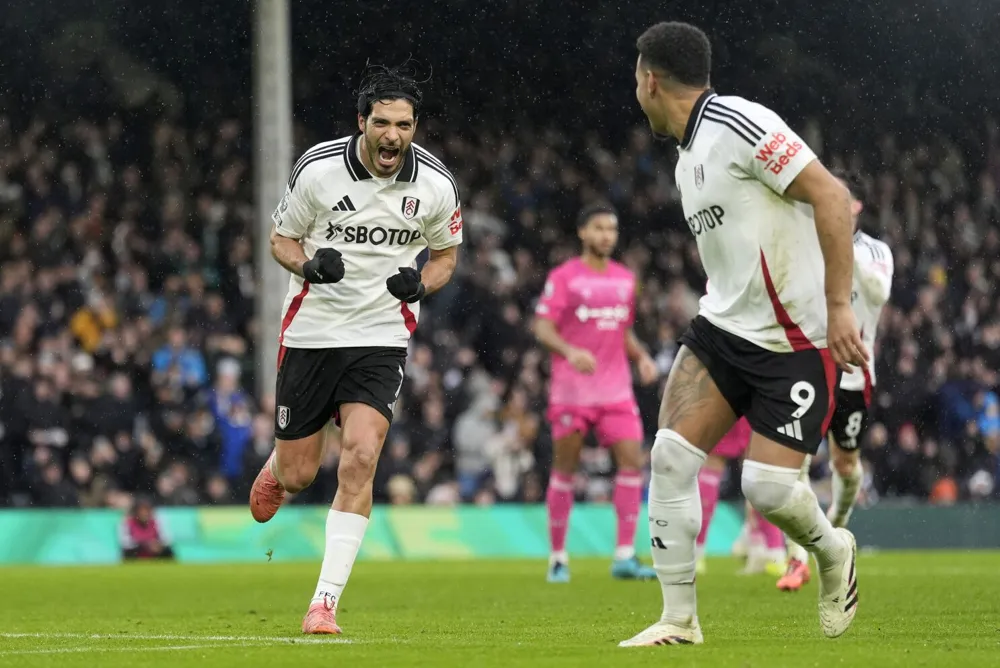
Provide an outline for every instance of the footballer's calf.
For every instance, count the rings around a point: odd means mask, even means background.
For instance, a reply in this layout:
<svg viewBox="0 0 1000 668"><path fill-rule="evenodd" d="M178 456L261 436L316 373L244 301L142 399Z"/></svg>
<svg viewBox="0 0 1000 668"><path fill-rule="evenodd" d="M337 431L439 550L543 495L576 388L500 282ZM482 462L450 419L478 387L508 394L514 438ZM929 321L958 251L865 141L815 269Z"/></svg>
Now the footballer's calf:
<svg viewBox="0 0 1000 668"><path fill-rule="evenodd" d="M277 445L277 453L275 465L277 477L285 491L292 494L297 493L311 485L317 474L322 459L326 434L326 428L305 438L285 441L279 439Z"/></svg>
<svg viewBox="0 0 1000 668"><path fill-rule="evenodd" d="M367 516L370 512L372 501L372 488L377 464L389 426L388 420L378 411L364 403L342 404L340 411L342 422L342 446L338 474L338 488L333 504L334 510Z"/></svg>

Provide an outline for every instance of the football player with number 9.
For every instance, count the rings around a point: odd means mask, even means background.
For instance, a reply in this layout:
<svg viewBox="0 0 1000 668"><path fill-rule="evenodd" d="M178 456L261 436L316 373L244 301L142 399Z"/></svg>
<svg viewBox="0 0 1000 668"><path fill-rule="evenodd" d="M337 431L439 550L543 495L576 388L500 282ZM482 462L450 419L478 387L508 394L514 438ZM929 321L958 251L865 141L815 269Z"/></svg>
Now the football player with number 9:
<svg viewBox="0 0 1000 668"><path fill-rule="evenodd" d="M843 635L854 619L858 601L855 539L849 531L832 527L811 489L798 478L803 460L816 452L831 420L840 372L867 365L868 357L850 302L853 258L850 198L846 188L822 164L804 140L774 111L738 96L716 94L710 84L711 46L707 36L692 24L666 22L649 27L637 40L639 56L635 64L636 96L655 136L678 141L675 178L685 219L694 237L708 281L697 316L680 339L681 346L666 383L652 452L648 509L653 559L663 593L663 610L656 623L620 644L625 646L701 644L695 588L695 541L702 521L697 476L706 457L740 417L745 416L753 431L741 477L743 494L759 513L814 554L819 566L819 621L827 637Z"/></svg>

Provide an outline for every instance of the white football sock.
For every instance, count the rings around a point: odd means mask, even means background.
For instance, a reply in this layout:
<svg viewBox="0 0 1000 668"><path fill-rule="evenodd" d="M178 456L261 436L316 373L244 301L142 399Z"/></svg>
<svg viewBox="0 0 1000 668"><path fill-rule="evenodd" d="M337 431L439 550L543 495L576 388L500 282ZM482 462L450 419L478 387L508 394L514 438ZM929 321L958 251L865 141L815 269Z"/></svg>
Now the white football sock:
<svg viewBox="0 0 1000 668"><path fill-rule="evenodd" d="M550 553L549 565L556 563L561 563L568 566L569 560L568 552L565 550L561 550L559 551L554 551Z"/></svg>
<svg viewBox="0 0 1000 668"><path fill-rule="evenodd" d="M695 543L700 530L702 511L696 476L706 458L705 454L672 430L662 429L657 432L651 454L651 477L648 506L653 561L663 593L664 608L661 620L686 626L692 624L697 615L695 583Z"/></svg>
<svg viewBox="0 0 1000 668"><path fill-rule="evenodd" d="M796 560L807 565L809 561L809 553L801 546L786 535L786 539L787 555L789 560ZM808 455L804 458L799 474L798 480L807 486L811 487L810 476L811 461L812 457Z"/></svg>
<svg viewBox="0 0 1000 668"><path fill-rule="evenodd" d="M614 549L614 560L628 560L634 558L636 553L634 546L629 545L625 546L619 546Z"/></svg>
<svg viewBox="0 0 1000 668"><path fill-rule="evenodd" d="M820 573L829 589L837 588L842 573L834 567L842 564L847 546L827 519L810 487L799 481L800 470L770 465L748 460L743 463L742 486L744 494L761 514L785 532L787 536L815 556Z"/></svg>
<svg viewBox="0 0 1000 668"><path fill-rule="evenodd" d="M800 468L798 480L806 484L810 484L810 473L812 456L806 455Z"/></svg>
<svg viewBox="0 0 1000 668"><path fill-rule="evenodd" d="M361 515L343 512L331 509L328 514L325 533L326 545L324 557L318 582L312 601L313 603L323 601L325 596L333 597L335 606L340 599L348 580L363 539L369 520Z"/></svg>
<svg viewBox="0 0 1000 668"><path fill-rule="evenodd" d="M786 542L787 546L787 555L789 560L796 560L807 565L809 561L809 553L800 545L789 538Z"/></svg>
<svg viewBox="0 0 1000 668"><path fill-rule="evenodd" d="M863 472L860 462L856 462L851 474L843 479L834 467L832 474L832 502L827 515L833 525L840 527L846 526L854 508L863 478Z"/></svg>

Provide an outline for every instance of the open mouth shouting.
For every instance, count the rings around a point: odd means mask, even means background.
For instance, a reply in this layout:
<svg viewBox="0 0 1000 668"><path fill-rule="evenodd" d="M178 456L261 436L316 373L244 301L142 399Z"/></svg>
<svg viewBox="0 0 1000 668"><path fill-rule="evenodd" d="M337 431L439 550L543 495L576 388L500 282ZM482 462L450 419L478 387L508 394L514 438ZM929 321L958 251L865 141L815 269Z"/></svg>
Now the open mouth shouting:
<svg viewBox="0 0 1000 668"><path fill-rule="evenodd" d="M401 153L400 147L380 144L377 153L377 164L380 169L385 170L392 170L398 165Z"/></svg>

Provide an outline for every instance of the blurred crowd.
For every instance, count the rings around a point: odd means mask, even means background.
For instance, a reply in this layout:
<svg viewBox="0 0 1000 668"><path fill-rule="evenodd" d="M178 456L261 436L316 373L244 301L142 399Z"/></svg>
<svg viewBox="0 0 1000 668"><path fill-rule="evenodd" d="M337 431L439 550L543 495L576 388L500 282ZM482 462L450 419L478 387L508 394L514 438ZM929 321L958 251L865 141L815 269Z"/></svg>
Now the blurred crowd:
<svg viewBox="0 0 1000 668"><path fill-rule="evenodd" d="M122 111L93 118L32 117L27 122L0 114L0 505L128 507L136 494L150 495L158 505L245 503L250 483L273 447L273 395L254 393L255 283L250 127L244 118L180 120L176 115ZM616 143L597 130L528 127L500 133L481 128L467 133L428 118L417 139L449 166L461 186L467 235L453 283L427 300L411 349L403 392L377 474L375 495L379 502L444 504L542 500L552 444L544 417L547 359L528 335L528 323L547 270L578 250L572 221L581 205L606 199L619 208L622 234L617 257L640 277L636 333L650 348L663 376L657 386L636 389L651 439L660 390L676 353L678 336L695 313L705 280L673 183L674 148L653 142L647 127L635 127ZM943 503L996 496L994 481L1000 470L1000 300L1000 130L988 121L979 139L988 143L985 166L966 164L961 140L944 133L902 140L887 132L875 146L842 146L819 120L798 127L829 165L852 169L864 185L862 227L888 243L895 253L893 296L880 328L874 424L864 444L867 502L897 495ZM606 451L588 447L576 486L580 500L609 500L613 465ZM331 427L323 472L295 502L328 503L336 489L337 435ZM300 132L298 151L338 133ZM824 476L825 462L819 456L814 475Z"/></svg>

